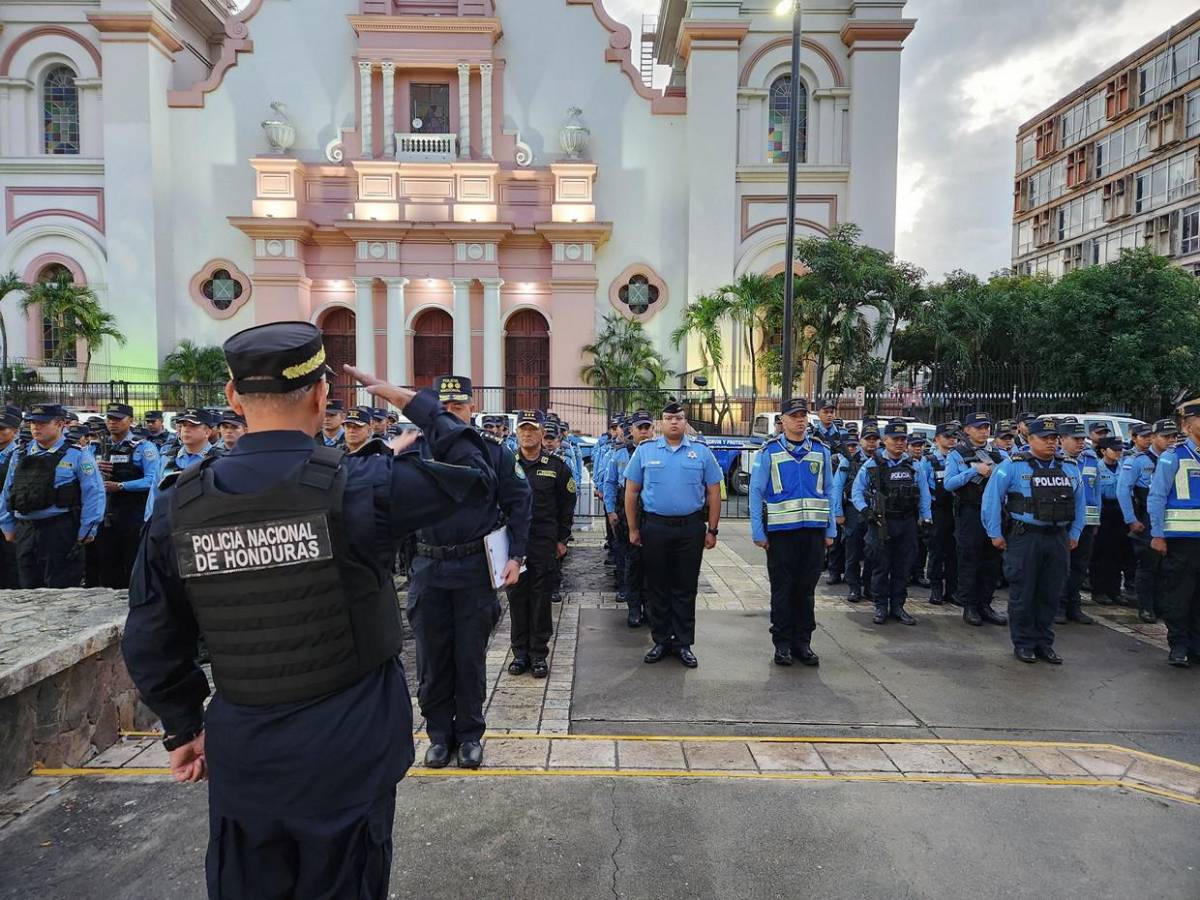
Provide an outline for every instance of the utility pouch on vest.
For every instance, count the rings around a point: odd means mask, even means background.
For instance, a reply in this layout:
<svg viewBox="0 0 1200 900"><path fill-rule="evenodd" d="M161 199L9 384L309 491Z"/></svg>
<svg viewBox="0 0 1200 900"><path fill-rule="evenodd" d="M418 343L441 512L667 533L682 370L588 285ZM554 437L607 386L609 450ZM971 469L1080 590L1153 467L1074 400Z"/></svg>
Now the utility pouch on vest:
<svg viewBox="0 0 1200 900"><path fill-rule="evenodd" d="M12 509L23 516L53 507L69 510L77 509L81 503L81 490L78 480L74 476L70 482L56 487L54 483L58 466L69 448L65 444L55 452L32 455L23 452L16 463L17 467L10 486L9 499Z"/></svg>

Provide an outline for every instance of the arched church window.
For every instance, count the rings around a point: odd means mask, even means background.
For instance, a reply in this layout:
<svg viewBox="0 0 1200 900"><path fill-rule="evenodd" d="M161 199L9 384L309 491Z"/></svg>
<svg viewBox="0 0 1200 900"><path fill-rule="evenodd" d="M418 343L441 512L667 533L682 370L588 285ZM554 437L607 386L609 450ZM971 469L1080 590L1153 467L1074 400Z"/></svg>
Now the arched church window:
<svg viewBox="0 0 1200 900"><path fill-rule="evenodd" d="M43 98L43 145L45 154L58 155L78 155L80 151L80 121L79 97L75 73L64 64L51 68L45 75L42 86Z"/></svg>
<svg viewBox="0 0 1200 900"><path fill-rule="evenodd" d="M767 158L770 163L785 163L789 161L789 126L792 80L788 73L774 80L769 92L769 120ZM808 96L806 86L801 82L799 86L798 104L799 118L798 162L807 162L807 104Z"/></svg>

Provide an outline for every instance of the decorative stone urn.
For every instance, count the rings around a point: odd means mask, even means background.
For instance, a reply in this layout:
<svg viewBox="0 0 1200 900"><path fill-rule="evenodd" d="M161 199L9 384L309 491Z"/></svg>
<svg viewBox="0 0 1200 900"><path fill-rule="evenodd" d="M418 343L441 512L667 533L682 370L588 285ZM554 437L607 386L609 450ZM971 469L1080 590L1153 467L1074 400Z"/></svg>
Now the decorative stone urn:
<svg viewBox="0 0 1200 900"><path fill-rule="evenodd" d="M560 131L560 144L569 159L576 160L586 151L591 131L579 120L583 110L576 107L570 107L567 111L568 118Z"/></svg>
<svg viewBox="0 0 1200 900"><path fill-rule="evenodd" d="M261 125L273 152L282 155L287 153L295 143L296 136L295 128L286 113L286 105L280 101L270 103L271 108L276 112L276 117L263 121Z"/></svg>

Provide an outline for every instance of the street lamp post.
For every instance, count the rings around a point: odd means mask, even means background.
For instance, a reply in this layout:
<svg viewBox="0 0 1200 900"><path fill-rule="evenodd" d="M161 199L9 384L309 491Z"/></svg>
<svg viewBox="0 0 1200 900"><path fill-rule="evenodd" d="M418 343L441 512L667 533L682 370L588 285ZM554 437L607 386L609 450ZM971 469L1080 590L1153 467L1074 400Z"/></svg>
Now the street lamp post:
<svg viewBox="0 0 1200 900"><path fill-rule="evenodd" d="M799 135L799 93L802 26L802 0L782 0L775 11L780 15L792 12L791 78L789 102L789 113L786 246L785 259L783 336L782 341L782 398L784 403L791 399L794 379L793 342L793 311L795 290L794 277L796 194Z"/></svg>

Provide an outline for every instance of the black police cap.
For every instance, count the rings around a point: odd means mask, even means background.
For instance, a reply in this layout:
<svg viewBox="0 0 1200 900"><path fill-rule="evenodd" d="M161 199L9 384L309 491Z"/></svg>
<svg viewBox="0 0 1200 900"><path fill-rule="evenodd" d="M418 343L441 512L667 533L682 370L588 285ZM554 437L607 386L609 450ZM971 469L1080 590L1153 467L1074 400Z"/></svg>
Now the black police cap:
<svg viewBox="0 0 1200 900"><path fill-rule="evenodd" d="M434 388L437 392L439 401L443 403L456 402L470 402L472 398L472 384L470 379L464 376L448 375L437 379L434 384Z"/></svg>
<svg viewBox="0 0 1200 900"><path fill-rule="evenodd" d="M372 408L364 406L353 406L346 413L345 424L349 425L364 426L371 426L373 417Z"/></svg>
<svg viewBox="0 0 1200 900"><path fill-rule="evenodd" d="M1074 437L1081 438L1086 437L1086 429L1084 425L1077 420L1070 421L1064 420L1059 423L1058 434L1062 437Z"/></svg>
<svg viewBox="0 0 1200 900"><path fill-rule="evenodd" d="M327 399L325 411L327 413L340 413L345 411L345 405L342 400L334 398Z"/></svg>
<svg viewBox="0 0 1200 900"><path fill-rule="evenodd" d="M148 410L145 415L144 418L146 422L157 421L163 420L164 416L162 411L158 410Z"/></svg>
<svg viewBox="0 0 1200 900"><path fill-rule="evenodd" d="M1110 436L1099 439L1096 443L1097 448L1101 450L1124 450L1124 441L1118 436Z"/></svg>
<svg viewBox="0 0 1200 900"><path fill-rule="evenodd" d="M1031 436L1057 436L1059 432L1059 423L1053 416L1039 416L1030 421L1027 426Z"/></svg>
<svg viewBox="0 0 1200 900"><path fill-rule="evenodd" d="M644 424L653 424L653 419L647 410L636 410L629 419L631 427Z"/></svg>
<svg viewBox="0 0 1200 900"><path fill-rule="evenodd" d="M211 419L207 410L200 408L186 408L175 415L175 423L183 423L198 424L208 426L211 424Z"/></svg>
<svg viewBox="0 0 1200 900"><path fill-rule="evenodd" d="M59 419L65 419L66 413L62 406L58 404L38 404L30 407L23 417L26 422L39 422L43 423Z"/></svg>
<svg viewBox="0 0 1200 900"><path fill-rule="evenodd" d="M790 399L782 404L780 411L780 415L808 414L809 408L806 398L801 397L797 397Z"/></svg>
<svg viewBox="0 0 1200 900"><path fill-rule="evenodd" d="M1175 422L1171 419L1162 419L1155 422L1152 427L1152 433L1158 435L1175 436L1179 434L1179 429Z"/></svg>
<svg viewBox="0 0 1200 900"><path fill-rule="evenodd" d="M538 427L542 426L544 419L542 413L538 410L520 410L517 415L517 427L524 425L530 425Z"/></svg>
<svg viewBox="0 0 1200 900"><path fill-rule="evenodd" d="M116 402L109 402L106 407L105 414L107 418L115 418L132 417L134 412L132 407L127 404Z"/></svg>
<svg viewBox="0 0 1200 900"><path fill-rule="evenodd" d="M1130 432L1132 436L1139 437L1148 436L1153 433L1153 429L1151 425L1143 423L1131 427Z"/></svg>
<svg viewBox="0 0 1200 900"><path fill-rule="evenodd" d="M684 409L681 403L676 400L672 400L663 406L662 411L663 415L673 414L680 414L684 412Z"/></svg>
<svg viewBox="0 0 1200 900"><path fill-rule="evenodd" d="M287 393L315 383L332 371L326 363L326 356L320 329L310 323L301 321L285 321L251 327L235 334L226 341L223 348L235 390L241 394L260 393Z"/></svg>
<svg viewBox="0 0 1200 900"><path fill-rule="evenodd" d="M238 413L231 408L227 408L220 411L216 420L216 424L236 424L245 427L246 423L244 416Z"/></svg>
<svg viewBox="0 0 1200 900"><path fill-rule="evenodd" d="M6 427L19 429L22 421L22 411L19 407L11 405L6 405L0 413L0 427Z"/></svg>

